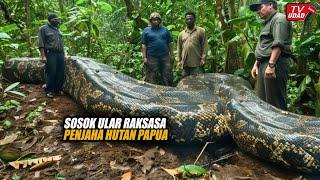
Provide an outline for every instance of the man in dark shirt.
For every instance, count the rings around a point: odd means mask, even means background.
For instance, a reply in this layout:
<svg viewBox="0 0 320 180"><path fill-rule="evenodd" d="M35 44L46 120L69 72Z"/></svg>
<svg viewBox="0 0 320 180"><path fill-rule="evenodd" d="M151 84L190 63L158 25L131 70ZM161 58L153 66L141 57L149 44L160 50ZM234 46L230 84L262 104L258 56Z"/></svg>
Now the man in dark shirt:
<svg viewBox="0 0 320 180"><path fill-rule="evenodd" d="M46 86L45 90L46 92L46 96L53 99L53 93L60 95L62 94L62 88L64 81L64 76L65 62L64 62L67 58L66 54L64 51L64 47L61 33L59 29L59 19L56 14L52 13L48 15L48 24L40 27L38 36L39 40L39 48L41 55L41 59L46 65Z"/></svg>
<svg viewBox="0 0 320 180"><path fill-rule="evenodd" d="M265 101L275 106L284 110L287 110L286 93L286 84L288 76L288 68L289 70L288 60L291 53L292 33L293 31L291 22L287 21L285 16L277 11L277 3L273 0L261 0L256 3L250 5L250 11L256 11L260 18L264 20L264 25L260 34L258 43L255 51L256 61L251 71L252 78L258 78L258 96Z"/></svg>
<svg viewBox="0 0 320 180"><path fill-rule="evenodd" d="M172 38L167 28L163 27L161 24L161 16L157 13L152 13L150 16L151 27L146 27L143 32L142 37L142 51L144 64L146 65L146 74L145 81L156 84L157 82L157 74L160 74L162 83L167 86L172 86L173 82L172 64L174 60L172 44Z"/></svg>

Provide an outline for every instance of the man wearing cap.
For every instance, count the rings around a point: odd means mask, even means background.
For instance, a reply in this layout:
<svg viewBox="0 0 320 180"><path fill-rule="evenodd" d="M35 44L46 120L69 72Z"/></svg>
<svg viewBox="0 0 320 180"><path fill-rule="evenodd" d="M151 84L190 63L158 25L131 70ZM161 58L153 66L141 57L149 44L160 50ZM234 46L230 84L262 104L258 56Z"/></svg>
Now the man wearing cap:
<svg viewBox="0 0 320 180"><path fill-rule="evenodd" d="M62 88L64 81L64 74L65 64L64 62L67 58L64 48L63 42L62 35L59 29L59 19L57 15L51 12L48 17L48 24L44 25L45 26L40 27L38 36L39 40L39 48L41 55L41 59L46 65L46 87L45 89L47 97L52 98L54 94L61 95L62 93Z"/></svg>
<svg viewBox="0 0 320 180"><path fill-rule="evenodd" d="M157 75L160 74L160 78L162 82L162 84L168 86L172 86L173 82L172 64L174 60L172 44L172 38L170 33L167 28L161 25L162 19L161 21L161 16L157 13L152 13L150 16L150 22L151 26L146 27L143 31L142 36L142 47L143 61L146 67L146 72L145 81L147 82L157 84Z"/></svg>
<svg viewBox="0 0 320 180"><path fill-rule="evenodd" d="M250 5L250 10L257 12L258 16L265 21L259 37L258 43L255 51L256 61L251 71L252 78L257 78L257 92L259 97L265 101L281 109L285 110L287 109L286 94L286 84L288 76L289 67L288 60L291 53L292 33L293 31L291 22L287 21L285 15L277 12L277 5L275 1L271 0L260 0L259 2Z"/></svg>
<svg viewBox="0 0 320 180"><path fill-rule="evenodd" d="M207 54L208 45L207 38L206 34L204 29L195 25L195 12L188 12L185 14L185 18L187 26L183 31L181 31L178 37L177 47L178 57L177 56L178 67L182 69L182 77L190 75L196 75L204 72L203 66L204 66Z"/></svg>

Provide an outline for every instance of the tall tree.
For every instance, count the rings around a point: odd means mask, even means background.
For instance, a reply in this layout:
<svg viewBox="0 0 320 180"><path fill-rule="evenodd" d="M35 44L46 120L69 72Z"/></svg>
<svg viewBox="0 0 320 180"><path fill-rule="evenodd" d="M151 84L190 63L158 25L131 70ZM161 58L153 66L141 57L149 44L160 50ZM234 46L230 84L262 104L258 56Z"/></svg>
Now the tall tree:
<svg viewBox="0 0 320 180"><path fill-rule="evenodd" d="M230 19L236 18L235 17L235 4L234 0L225 0L223 3L223 0L217 0L216 3L216 9L218 17L219 22L220 20L221 26L221 30L225 32L222 34L223 38L223 44L227 44L225 55L225 62L224 71L227 73L232 73L236 70L239 69L239 57L237 53L237 43L235 42L228 42L234 37L235 33L232 28L233 27L226 22Z"/></svg>
<svg viewBox="0 0 320 180"><path fill-rule="evenodd" d="M59 0L59 4L60 12L63 13L64 11L64 0Z"/></svg>
<svg viewBox="0 0 320 180"><path fill-rule="evenodd" d="M25 10L26 16L25 16L26 32L26 37L28 52L29 52L28 55L30 57L32 57L32 45L30 25L30 1L32 0L25 0L24 2L25 6Z"/></svg>

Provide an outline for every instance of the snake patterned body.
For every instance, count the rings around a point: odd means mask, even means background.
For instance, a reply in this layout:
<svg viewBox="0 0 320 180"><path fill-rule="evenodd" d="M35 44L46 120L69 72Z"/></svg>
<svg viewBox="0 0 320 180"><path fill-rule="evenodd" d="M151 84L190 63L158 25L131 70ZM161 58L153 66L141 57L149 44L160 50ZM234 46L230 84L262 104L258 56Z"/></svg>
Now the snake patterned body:
<svg viewBox="0 0 320 180"><path fill-rule="evenodd" d="M199 141L203 142L216 140L229 133L241 150L278 164L308 172L319 172L320 166L320 118L299 115L277 109L261 100L254 94L245 80L230 74L207 74L196 76L190 76L180 81L177 87L168 87L155 85L137 80L111 68L105 64L101 64L90 58L76 57L70 57L66 64L66 78L64 89L75 101L79 103L89 112L99 116L110 116L114 115L140 117L168 117L167 123L172 139L179 142ZM44 64L36 58L16 58L5 61L3 68L3 76L10 81L18 81L26 83L39 83L44 82Z"/></svg>

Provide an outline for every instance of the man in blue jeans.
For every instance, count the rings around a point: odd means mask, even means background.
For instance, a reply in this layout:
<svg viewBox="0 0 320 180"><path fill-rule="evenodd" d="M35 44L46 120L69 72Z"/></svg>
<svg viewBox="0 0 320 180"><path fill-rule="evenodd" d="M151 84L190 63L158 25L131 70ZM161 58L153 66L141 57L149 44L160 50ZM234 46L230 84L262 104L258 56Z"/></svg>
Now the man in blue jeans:
<svg viewBox="0 0 320 180"><path fill-rule="evenodd" d="M62 95L62 88L64 81L65 62L64 62L67 58L64 48L63 42L62 35L59 29L59 19L57 15L51 12L48 17L48 24L40 27L38 36L39 40L39 49L41 54L41 58L42 62L46 63L46 87L45 89L46 93L46 97L53 98L54 93L58 95Z"/></svg>
<svg viewBox="0 0 320 180"><path fill-rule="evenodd" d="M160 74L161 80L163 85L169 86L173 86L173 80L172 65L174 60L172 42L172 38L167 28L163 27L161 24L162 21L160 15L157 13L152 13L149 18L151 26L145 28L142 35L142 47L143 61L146 67L146 74L145 81L147 82L157 84L157 74Z"/></svg>

